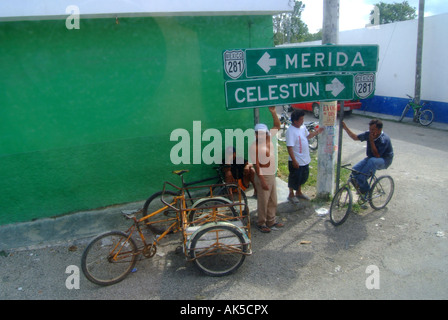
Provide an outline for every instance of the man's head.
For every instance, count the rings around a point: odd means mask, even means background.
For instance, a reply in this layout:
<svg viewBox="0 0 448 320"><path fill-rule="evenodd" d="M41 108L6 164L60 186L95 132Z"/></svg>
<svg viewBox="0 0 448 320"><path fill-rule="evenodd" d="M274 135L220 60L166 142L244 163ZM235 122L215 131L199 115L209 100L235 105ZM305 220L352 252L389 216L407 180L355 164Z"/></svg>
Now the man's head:
<svg viewBox="0 0 448 320"><path fill-rule="evenodd" d="M382 121L378 119L372 119L369 123L369 130L375 139L379 137L380 136L382 131L383 125Z"/></svg>
<svg viewBox="0 0 448 320"><path fill-rule="evenodd" d="M291 120L292 124L296 127L300 127L303 124L304 120L305 112L302 110L294 110L291 114Z"/></svg>
<svg viewBox="0 0 448 320"><path fill-rule="evenodd" d="M256 137L256 139L263 138L261 139L265 139L270 136L270 132L267 126L267 125L260 123L258 125L257 123L254 129Z"/></svg>

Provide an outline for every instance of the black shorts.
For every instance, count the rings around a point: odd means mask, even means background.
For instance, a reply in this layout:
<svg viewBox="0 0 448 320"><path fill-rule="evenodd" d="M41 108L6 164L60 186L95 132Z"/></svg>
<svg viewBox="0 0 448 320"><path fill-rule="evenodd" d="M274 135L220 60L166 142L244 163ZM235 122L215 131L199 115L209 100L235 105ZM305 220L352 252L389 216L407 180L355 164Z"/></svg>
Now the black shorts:
<svg viewBox="0 0 448 320"><path fill-rule="evenodd" d="M288 164L289 172L288 187L294 190L296 190L308 180L309 174L309 165L301 166L298 167L300 168L294 168L292 164L292 161L289 161Z"/></svg>

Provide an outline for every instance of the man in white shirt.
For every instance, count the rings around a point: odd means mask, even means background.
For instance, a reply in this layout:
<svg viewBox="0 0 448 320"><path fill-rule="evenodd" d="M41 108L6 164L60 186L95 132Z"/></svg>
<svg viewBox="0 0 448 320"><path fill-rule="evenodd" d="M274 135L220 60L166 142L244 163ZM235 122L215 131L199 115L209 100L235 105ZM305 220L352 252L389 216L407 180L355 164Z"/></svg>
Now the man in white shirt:
<svg viewBox="0 0 448 320"><path fill-rule="evenodd" d="M302 110L294 110L291 115L291 124L286 133L286 144L289 155L288 168L289 166L289 173L288 186L290 191L289 193L288 200L293 203L297 203L299 202L298 198L309 200L307 196L302 193L301 186L308 180L309 174L309 164L311 161L308 140L322 132L324 129L320 128L316 131L310 133L307 129L305 125L303 125L305 112Z"/></svg>

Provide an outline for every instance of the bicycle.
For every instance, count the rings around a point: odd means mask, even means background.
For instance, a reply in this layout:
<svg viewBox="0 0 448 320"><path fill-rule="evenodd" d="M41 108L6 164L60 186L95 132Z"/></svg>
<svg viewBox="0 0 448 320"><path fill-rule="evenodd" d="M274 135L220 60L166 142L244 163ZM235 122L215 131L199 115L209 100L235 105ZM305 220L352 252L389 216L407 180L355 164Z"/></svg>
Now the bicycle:
<svg viewBox="0 0 448 320"><path fill-rule="evenodd" d="M284 105L282 106L283 110L282 113L280 117L281 127L278 132L278 140L284 142L286 141L286 132L287 130L291 124L290 116L288 114L288 108ZM317 122L310 121L308 122L304 122L304 124L310 133L315 131L319 126ZM312 150L316 150L318 147L318 137L316 134L316 136L308 140L309 148Z"/></svg>
<svg viewBox="0 0 448 320"><path fill-rule="evenodd" d="M283 110L280 117L281 126L279 130L278 131L278 140L283 141L283 142L286 141L286 132L289 127L291 124L290 116L288 114L288 109L284 104L282 107Z"/></svg>
<svg viewBox="0 0 448 320"><path fill-rule="evenodd" d="M421 105L416 103L414 98L410 97L412 96L406 95L408 96L410 100L409 101L403 110L403 111L399 119L400 123L402 121L412 106L413 112L413 121L419 123L424 126L428 126L432 123L434 119L434 115L433 110L429 109L428 104L427 102L423 102Z"/></svg>
<svg viewBox="0 0 448 320"><path fill-rule="evenodd" d="M235 184L226 184L222 170L223 165L214 167L217 172L216 176L186 183L183 174L190 171L186 170L172 171L181 177L181 189L177 192L169 190L157 192L152 195L146 200L140 213L141 217L145 216L152 212L156 211L165 206L162 200L163 195L168 202L172 202L175 197L180 195L181 191L186 192L186 196L192 208L199 209L206 213L208 207L212 207L216 205L228 203L233 201L233 192L239 189L239 195L242 201L245 205L243 210L246 216L249 216L249 211L247 197L244 191ZM195 185L215 179L212 189L201 197L194 198L190 192L190 186ZM161 223L157 225L150 224L151 219L148 219L147 226L153 233L162 234L170 225ZM166 216L171 216L177 214L169 207L162 213ZM237 209L229 207L226 214L235 216L237 213ZM190 213L191 217L187 217L191 220L194 219L194 215L197 215L199 211L197 210ZM207 188L193 188L194 191L207 191ZM210 198L210 194L215 195Z"/></svg>
<svg viewBox="0 0 448 320"><path fill-rule="evenodd" d="M250 227L249 221L245 227L241 221L245 218L241 209L238 216L230 216L220 211L224 208L242 206L242 203L228 203L215 206L206 214L197 215L193 221L187 218L189 214L196 209L186 208L185 188L180 188L166 181L163 187L163 195L167 191L165 186L169 185L179 190L180 194L174 197L173 202L168 202L162 197L165 206L137 220L136 212L122 212L125 218L130 219L133 223L126 232L118 231L111 231L100 235L92 240L85 249L81 258L82 271L88 280L99 285L111 285L122 281L133 269L140 255L146 258L152 258L156 253L159 242L170 233L181 232L183 240L183 249L186 260L193 262L204 273L211 276L222 276L230 274L239 268L244 261L246 256L251 255ZM161 235L154 235L153 240L147 241L141 225L153 217L151 224L170 222L169 226ZM166 218L162 213L170 207L177 214ZM209 188L211 193L215 185L196 187L197 188ZM136 241L142 242L139 246Z"/></svg>
<svg viewBox="0 0 448 320"><path fill-rule="evenodd" d="M333 225L338 226L344 223L347 219L352 209L353 202L352 187L359 196L358 201L361 204L368 202L373 209L379 210L385 207L390 201L394 192L394 181L391 176L387 175L378 177L374 174L371 175L365 174L348 167L351 164L347 164L340 167L349 170L356 174L361 174L368 177L369 189L368 193L363 195L359 189L359 187L352 173L348 179L348 180L336 193L332 201L330 208L330 220Z"/></svg>

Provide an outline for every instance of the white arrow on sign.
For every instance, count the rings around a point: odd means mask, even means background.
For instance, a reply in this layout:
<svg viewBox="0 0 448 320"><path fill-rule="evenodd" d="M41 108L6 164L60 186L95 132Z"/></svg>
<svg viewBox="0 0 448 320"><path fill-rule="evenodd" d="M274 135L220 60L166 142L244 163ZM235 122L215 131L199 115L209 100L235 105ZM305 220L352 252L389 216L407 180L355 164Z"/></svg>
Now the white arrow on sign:
<svg viewBox="0 0 448 320"><path fill-rule="evenodd" d="M270 58L270 56L266 51L262 57L261 57L257 63L267 74L270 71L271 67L276 66L276 59L274 58Z"/></svg>
<svg viewBox="0 0 448 320"><path fill-rule="evenodd" d="M345 88L345 86L336 78L334 78L331 83L332 84L327 84L325 88L326 91L331 91L334 97L337 97Z"/></svg>

